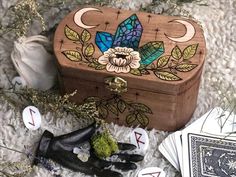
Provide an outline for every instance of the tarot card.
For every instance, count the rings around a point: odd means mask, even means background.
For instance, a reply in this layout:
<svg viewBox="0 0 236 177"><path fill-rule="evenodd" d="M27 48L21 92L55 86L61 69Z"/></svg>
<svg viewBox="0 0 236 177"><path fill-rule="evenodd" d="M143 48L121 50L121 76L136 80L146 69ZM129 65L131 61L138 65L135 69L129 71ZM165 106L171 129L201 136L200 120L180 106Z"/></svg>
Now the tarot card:
<svg viewBox="0 0 236 177"><path fill-rule="evenodd" d="M175 137L173 132L172 134L170 134L167 138L165 142L164 140L164 146L165 148L168 152L171 157L175 163L176 164L178 165L177 152L175 142Z"/></svg>
<svg viewBox="0 0 236 177"><path fill-rule="evenodd" d="M181 173L183 170L183 157L182 159L183 154L182 139L182 133L181 131L177 131L174 133L175 137L175 142L177 154L178 161Z"/></svg>
<svg viewBox="0 0 236 177"><path fill-rule="evenodd" d="M175 159L174 160L173 155L169 150L169 149L164 146L166 145L160 144L158 148L161 153L173 166L174 167L178 170L179 170L179 166Z"/></svg>
<svg viewBox="0 0 236 177"><path fill-rule="evenodd" d="M189 170L184 170L184 176L195 177L236 177L236 141L216 137L189 133L187 136L188 140L188 160L189 164L183 167Z"/></svg>
<svg viewBox="0 0 236 177"><path fill-rule="evenodd" d="M231 157L232 153L227 153L225 156L225 152L230 149L226 141L236 142L236 118L234 114L229 111L225 111L218 107L211 110L198 119L187 127L182 130L169 135L161 144L159 148L161 152L170 162L176 169L181 171L182 175L185 177L206 177L204 176L213 177L236 177L235 172L231 176L227 176L231 169L235 170L236 162L234 161L229 161L228 164L231 167L228 167L228 171L224 169L220 171L220 168L215 165L209 165L213 157L216 158L216 154L223 153L219 155L228 158L234 157L236 160L235 154ZM210 148L207 146L203 147L204 141L199 141L199 145L202 149L198 150L198 153L195 152L198 147L194 149L194 146L192 146L192 141L190 141L190 135L195 136L204 137L208 137L209 142L213 142L217 145L210 151L206 150ZM206 158L209 153L213 154L209 160ZM219 144L219 139L225 142L226 143ZM225 159L222 161L216 161L222 165L224 160L225 163ZM222 150L226 145L227 147L225 151ZM216 174L210 173L210 168L214 173ZM205 138L205 145L208 138ZM218 140L218 144L216 143L216 139ZM201 157L198 155L200 153Z"/></svg>
<svg viewBox="0 0 236 177"><path fill-rule="evenodd" d="M236 119L235 114L231 111L226 111L220 108L213 108L215 109L211 110L209 116L206 117L201 128L201 131L204 133L211 135L225 136L226 134L230 134L230 136L235 137L236 137L236 135L231 133L236 131Z"/></svg>
<svg viewBox="0 0 236 177"><path fill-rule="evenodd" d="M183 132L201 133L215 136L220 136L224 137L226 136L230 136L230 138L236 138L236 134L231 132L236 132L236 118L234 114L232 112L226 111L218 107L216 107L205 114L197 120L183 130Z"/></svg>
<svg viewBox="0 0 236 177"><path fill-rule="evenodd" d="M173 139L174 135L173 137L174 134L170 134L159 146L159 150L168 161L178 170L180 170L179 168L179 164L177 156L177 152L175 144Z"/></svg>
<svg viewBox="0 0 236 177"><path fill-rule="evenodd" d="M166 145L170 155L174 162L177 170L179 171L180 170L179 168L179 164L177 151L175 141L175 137L173 132L172 134L170 134L168 138L169 140Z"/></svg>
<svg viewBox="0 0 236 177"><path fill-rule="evenodd" d="M206 124L209 124L210 121L212 126L212 122L215 121L215 117L218 117L223 110L221 108L217 109L219 108L215 108L211 110L206 113L198 119L188 126L182 130L182 132L185 131L185 132L190 131L190 132L194 132L198 133L196 132L202 133L206 131L207 132L213 132L216 127L210 126Z"/></svg>

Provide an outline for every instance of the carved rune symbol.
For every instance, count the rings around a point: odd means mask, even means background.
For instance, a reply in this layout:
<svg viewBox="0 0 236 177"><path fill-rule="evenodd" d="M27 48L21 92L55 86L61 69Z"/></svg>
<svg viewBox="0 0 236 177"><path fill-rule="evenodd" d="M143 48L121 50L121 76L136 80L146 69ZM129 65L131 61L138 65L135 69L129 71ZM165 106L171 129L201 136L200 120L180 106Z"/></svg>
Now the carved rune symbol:
<svg viewBox="0 0 236 177"><path fill-rule="evenodd" d="M140 144L144 144L146 143L140 140L142 136L142 134L135 131L134 134L135 132L136 143L137 141L138 147L140 150L140 145L138 144L142 143Z"/></svg>
<svg viewBox="0 0 236 177"><path fill-rule="evenodd" d="M33 113L37 113L31 109L29 109L32 121L32 124L31 122L27 122L33 126L35 126L33 115Z"/></svg>

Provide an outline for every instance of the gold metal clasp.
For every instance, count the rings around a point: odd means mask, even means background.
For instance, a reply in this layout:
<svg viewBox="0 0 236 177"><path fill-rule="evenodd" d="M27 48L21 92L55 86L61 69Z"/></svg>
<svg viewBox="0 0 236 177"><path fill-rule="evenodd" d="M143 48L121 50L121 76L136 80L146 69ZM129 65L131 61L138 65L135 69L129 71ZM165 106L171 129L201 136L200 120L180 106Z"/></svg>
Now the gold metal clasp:
<svg viewBox="0 0 236 177"><path fill-rule="evenodd" d="M126 81L123 79L119 77L113 76L109 77L108 77L104 79L106 86L106 88L113 92L115 92L119 94L120 93L127 92L127 81Z"/></svg>

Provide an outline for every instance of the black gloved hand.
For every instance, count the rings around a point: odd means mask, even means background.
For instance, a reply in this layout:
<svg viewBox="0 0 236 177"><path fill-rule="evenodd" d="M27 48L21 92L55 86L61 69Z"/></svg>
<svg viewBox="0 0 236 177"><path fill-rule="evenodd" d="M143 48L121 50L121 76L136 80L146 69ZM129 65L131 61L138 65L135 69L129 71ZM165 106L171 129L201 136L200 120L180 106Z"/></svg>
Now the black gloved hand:
<svg viewBox="0 0 236 177"><path fill-rule="evenodd" d="M108 166L114 165L116 168L124 171L133 170L137 168L136 164L132 162L137 162L143 160L143 156L135 154L129 154L125 153L113 154L121 160L126 162L114 162L103 160L97 157L94 152L90 148L90 156L87 162L84 162L79 159L76 154L73 153L73 149L86 142L90 142L91 137L92 137L96 130L96 124L94 123L89 126L85 128L63 135L55 137L52 133L46 130L43 134L39 143L34 162L35 165L38 164L41 157L45 158L49 158L60 164L65 167L70 169L74 171L81 172L90 175L96 175L99 177L120 177L124 176L120 173L107 169ZM122 143L118 143L119 150L133 150L137 147L135 145Z"/></svg>

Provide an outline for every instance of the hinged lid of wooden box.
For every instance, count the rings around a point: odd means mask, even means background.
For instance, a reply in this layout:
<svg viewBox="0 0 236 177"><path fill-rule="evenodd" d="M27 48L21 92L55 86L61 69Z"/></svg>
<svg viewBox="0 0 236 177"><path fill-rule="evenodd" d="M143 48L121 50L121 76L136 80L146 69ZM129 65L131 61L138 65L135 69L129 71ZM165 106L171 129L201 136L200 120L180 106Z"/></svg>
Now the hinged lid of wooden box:
<svg viewBox="0 0 236 177"><path fill-rule="evenodd" d="M168 94L179 94L192 86L196 81L201 73L204 61L205 53L205 42L202 29L197 23L191 20L183 18L171 16L164 16L140 12L135 12L109 8L103 7L80 7L65 17L59 25L55 34L54 45L54 50L59 64L59 68L61 76L78 78L90 81L99 82L104 82L104 78L111 76L119 76L128 82L128 88L132 88Z"/></svg>

